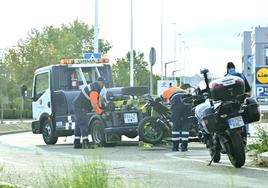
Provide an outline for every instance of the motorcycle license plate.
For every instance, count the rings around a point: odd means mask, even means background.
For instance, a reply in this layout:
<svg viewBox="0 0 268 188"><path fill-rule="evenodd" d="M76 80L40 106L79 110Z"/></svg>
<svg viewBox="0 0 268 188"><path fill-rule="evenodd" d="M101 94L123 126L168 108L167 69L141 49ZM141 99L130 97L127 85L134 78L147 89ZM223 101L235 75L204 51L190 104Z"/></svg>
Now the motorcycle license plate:
<svg viewBox="0 0 268 188"><path fill-rule="evenodd" d="M232 118L228 119L228 123L231 130L232 129L244 126L245 125L243 120L242 117L243 116L239 116Z"/></svg>
<svg viewBox="0 0 268 188"><path fill-rule="evenodd" d="M124 123L138 123L138 118L137 113L124 113Z"/></svg>

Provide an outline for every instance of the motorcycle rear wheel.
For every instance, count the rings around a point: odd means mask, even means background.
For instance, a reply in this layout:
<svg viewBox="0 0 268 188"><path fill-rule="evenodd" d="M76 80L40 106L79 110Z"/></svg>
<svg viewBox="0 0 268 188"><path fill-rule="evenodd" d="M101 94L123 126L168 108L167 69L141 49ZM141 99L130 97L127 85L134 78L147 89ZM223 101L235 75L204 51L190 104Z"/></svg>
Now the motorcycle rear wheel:
<svg viewBox="0 0 268 188"><path fill-rule="evenodd" d="M246 156L245 158L245 153L244 144L240 134L235 131L237 130L229 130L228 133L230 139L228 143L229 149L229 150L227 153L228 156L230 161L234 167L239 168L240 168L245 164Z"/></svg>
<svg viewBox="0 0 268 188"><path fill-rule="evenodd" d="M139 124L138 129L138 134L141 141L152 144L158 144L162 141L165 134L165 130L163 125L159 122L157 122L158 117L157 117L147 116L149 117L145 117Z"/></svg>

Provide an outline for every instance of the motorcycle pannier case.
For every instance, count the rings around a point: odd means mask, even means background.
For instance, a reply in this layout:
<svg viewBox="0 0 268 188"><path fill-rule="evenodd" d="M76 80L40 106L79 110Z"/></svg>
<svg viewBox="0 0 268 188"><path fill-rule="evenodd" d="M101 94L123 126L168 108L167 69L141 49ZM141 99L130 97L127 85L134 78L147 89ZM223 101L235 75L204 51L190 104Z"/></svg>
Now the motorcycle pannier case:
<svg viewBox="0 0 268 188"><path fill-rule="evenodd" d="M245 86L244 82L240 77L236 76L226 76L212 81L210 84L210 86L211 96L214 101L220 101L218 100L226 101L234 99L238 96L240 96L244 94L245 92Z"/></svg>
<svg viewBox="0 0 268 188"><path fill-rule="evenodd" d="M255 122L260 120L260 115L259 106L255 99L251 98L247 98L249 99L246 99L246 105L244 107L244 112L242 114L243 119L245 123L250 123Z"/></svg>
<svg viewBox="0 0 268 188"><path fill-rule="evenodd" d="M216 115L214 110L211 108L207 108L209 109L206 109L204 113L206 114L203 118L203 123L204 123L203 125L205 129L207 129L208 132L214 132L220 129L219 128L219 127L217 119L217 115Z"/></svg>

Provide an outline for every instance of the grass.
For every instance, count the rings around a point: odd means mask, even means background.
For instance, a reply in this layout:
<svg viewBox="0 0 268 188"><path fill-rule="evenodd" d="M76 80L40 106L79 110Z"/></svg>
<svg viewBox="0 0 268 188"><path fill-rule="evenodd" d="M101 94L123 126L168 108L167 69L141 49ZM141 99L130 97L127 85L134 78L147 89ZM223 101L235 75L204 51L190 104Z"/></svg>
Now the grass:
<svg viewBox="0 0 268 188"><path fill-rule="evenodd" d="M46 173L45 178L47 185L47 187L52 188L60 187L65 188L104 188L108 187L109 173L106 166L103 162L99 160L95 160L92 162L86 159L85 159L80 162L73 162L70 168L63 167L63 171L65 172L57 172L57 171Z"/></svg>
<svg viewBox="0 0 268 188"><path fill-rule="evenodd" d="M268 167L268 162L266 161L259 160L258 155L259 154L264 152L268 152L268 134L266 129L262 127L258 126L257 129L257 133L258 139L252 144L247 145L246 151L253 151L253 156L257 157L256 158L255 160L257 165L261 167Z"/></svg>
<svg viewBox="0 0 268 188"><path fill-rule="evenodd" d="M267 152L268 150L268 135L267 130L266 130L263 128L259 126L257 129L257 133L258 139L255 143L247 145L247 149L248 151L255 150L257 155L258 154L260 153Z"/></svg>
<svg viewBox="0 0 268 188"><path fill-rule="evenodd" d="M141 180L135 179L128 180L130 179L123 179L117 175L113 173L109 169L108 165L104 163L101 159L94 159L92 160L88 159L84 159L78 162L73 162L71 166L66 168L65 166L59 171L54 170L49 172L43 166L45 174L44 177L44 180L46 184L44 187L53 188L123 188L127 187L134 188L141 188L158 187L152 185L151 176L145 177Z"/></svg>

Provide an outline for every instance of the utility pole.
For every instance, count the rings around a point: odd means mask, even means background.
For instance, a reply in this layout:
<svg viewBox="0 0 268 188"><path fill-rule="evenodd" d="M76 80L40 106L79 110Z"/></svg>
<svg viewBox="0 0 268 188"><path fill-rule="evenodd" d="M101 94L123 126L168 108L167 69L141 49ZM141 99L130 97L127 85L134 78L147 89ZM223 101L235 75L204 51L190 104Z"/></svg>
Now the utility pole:
<svg viewBox="0 0 268 188"><path fill-rule="evenodd" d="M163 58L163 0L161 0L161 80L163 80L163 69L164 65Z"/></svg>
<svg viewBox="0 0 268 188"><path fill-rule="evenodd" d="M181 38L179 38L180 50L179 48L180 52L179 67L180 70L182 70L182 34L180 33L177 35ZM180 75L179 73L180 77L179 85L181 86L182 85L182 81L181 77L182 75L182 71L180 71Z"/></svg>
<svg viewBox="0 0 268 188"><path fill-rule="evenodd" d="M99 49L98 44L98 32L99 34L98 25L98 0L95 0L95 17L94 32L94 53L98 53L99 50L98 47Z"/></svg>
<svg viewBox="0 0 268 188"><path fill-rule="evenodd" d="M173 70L176 70L176 60L177 62L176 58L177 60L176 53L176 44L177 46L176 41L177 36L176 29L176 23L171 23L174 24L174 57L173 62L174 60L174 66ZM175 80L175 76L173 76L174 81Z"/></svg>
<svg viewBox="0 0 268 188"><path fill-rule="evenodd" d="M134 59L133 55L134 57L133 48L133 0L131 0L131 12L130 10L131 14L130 27L130 32L131 30L130 35L130 85L131 87L134 86Z"/></svg>

